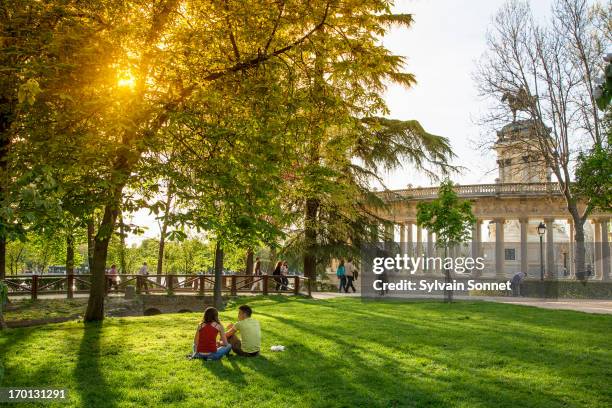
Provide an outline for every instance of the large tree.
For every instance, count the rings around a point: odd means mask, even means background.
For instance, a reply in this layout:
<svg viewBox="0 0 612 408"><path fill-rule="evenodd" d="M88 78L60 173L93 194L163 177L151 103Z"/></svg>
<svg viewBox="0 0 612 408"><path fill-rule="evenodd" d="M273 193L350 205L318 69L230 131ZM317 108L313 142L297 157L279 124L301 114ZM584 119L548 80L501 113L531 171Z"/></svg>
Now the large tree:
<svg viewBox="0 0 612 408"><path fill-rule="evenodd" d="M527 1L512 0L502 7L495 17L487 39L487 49L475 76L481 94L490 98L493 107L483 121L498 127L507 123L513 113L512 120L522 120L530 126L529 136L515 141L514 149L537 155L539 160L553 173L575 227L575 267L578 278L584 276L585 264L584 223L593 209L592 197L580 197L572 181L576 156L581 151L604 148L606 141L602 131L601 119L596 100L595 83L603 64L603 51L610 46L610 35L598 22L607 20L603 26L609 26L610 9L597 3L593 4L584 0L555 0L550 21L546 26L535 22Z"/></svg>
<svg viewBox="0 0 612 408"><path fill-rule="evenodd" d="M375 208L384 204L372 191L373 181L382 182L381 173L409 163L420 169L442 169L447 166L451 153L448 141L444 138L427 133L417 121L403 121L383 118L388 112L383 96L387 85L393 83L408 87L415 83L414 76L403 71L403 57L394 55L380 43L380 36L384 35L392 24L409 26L412 21L411 15L394 15L388 6L375 13L363 4L343 13L336 27L325 27L312 38L304 48L309 51L302 59L301 80L292 83L297 109L288 124L298 142L293 150L287 153L286 158L292 165L286 181L286 209L295 215L295 229L286 245L289 252L302 252L305 274L314 282L316 271L334 257L356 255L362 242L370 237L371 226L381 223Z"/></svg>

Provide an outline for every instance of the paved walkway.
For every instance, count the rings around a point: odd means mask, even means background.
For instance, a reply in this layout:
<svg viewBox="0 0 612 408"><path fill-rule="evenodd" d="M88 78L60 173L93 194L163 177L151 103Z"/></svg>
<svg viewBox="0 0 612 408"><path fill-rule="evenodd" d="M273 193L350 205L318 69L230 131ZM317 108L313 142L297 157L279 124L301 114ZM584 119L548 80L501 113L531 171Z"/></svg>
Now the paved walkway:
<svg viewBox="0 0 612 408"><path fill-rule="evenodd" d="M573 299L548 299L526 298L496 297L474 296L460 296L458 295L453 298L457 300L484 301L531 306L547 309L564 310L570 310L588 313L605 314L612 314L612 300ZM330 292L316 292L311 295L316 299L327 299L339 297L360 297L360 293L354 293L342 294ZM435 299L423 296L422 299ZM412 300L416 300L421 298L413 297ZM441 297L436 297L437 300Z"/></svg>

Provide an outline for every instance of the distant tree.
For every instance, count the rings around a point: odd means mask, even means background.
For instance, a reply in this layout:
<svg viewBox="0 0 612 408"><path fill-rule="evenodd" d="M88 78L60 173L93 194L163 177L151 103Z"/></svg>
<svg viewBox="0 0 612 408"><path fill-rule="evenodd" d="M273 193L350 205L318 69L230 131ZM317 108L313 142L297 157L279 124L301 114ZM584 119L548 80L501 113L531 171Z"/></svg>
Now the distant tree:
<svg viewBox="0 0 612 408"><path fill-rule="evenodd" d="M459 245L465 242L469 239L472 225L476 220L472 213L470 201L460 201L457 194L453 189L453 183L448 179L441 183L438 192L438 198L430 202L422 202L417 205L417 224L431 232L436 233L436 246L444 248L444 263L446 266L446 260L449 248ZM452 282L451 270L445 266L444 269L445 278L445 282L449 283ZM445 290L445 302L452 302L452 290Z"/></svg>

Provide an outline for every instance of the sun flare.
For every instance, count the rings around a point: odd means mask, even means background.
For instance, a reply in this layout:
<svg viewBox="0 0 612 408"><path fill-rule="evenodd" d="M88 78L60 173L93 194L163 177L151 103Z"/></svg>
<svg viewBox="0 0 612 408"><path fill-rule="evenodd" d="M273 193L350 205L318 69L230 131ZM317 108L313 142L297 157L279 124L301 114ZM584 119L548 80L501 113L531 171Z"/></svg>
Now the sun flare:
<svg viewBox="0 0 612 408"><path fill-rule="evenodd" d="M134 77L130 72L119 77L118 81L117 83L120 88L130 88L130 89L134 88L136 82Z"/></svg>

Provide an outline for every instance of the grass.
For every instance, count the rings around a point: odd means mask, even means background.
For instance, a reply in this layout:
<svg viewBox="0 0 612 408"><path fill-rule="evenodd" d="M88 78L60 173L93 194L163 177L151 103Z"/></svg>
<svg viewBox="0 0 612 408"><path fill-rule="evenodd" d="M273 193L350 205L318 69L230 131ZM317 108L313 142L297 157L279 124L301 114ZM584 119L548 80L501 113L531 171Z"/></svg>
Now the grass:
<svg viewBox="0 0 612 408"><path fill-rule="evenodd" d="M13 300L6 308L4 315L7 322L18 321L68 317L79 316L83 315L88 302L87 298L82 297L70 299L39 299L35 301L28 299ZM125 300L120 297L108 297L105 302L107 311L113 308L120 307L125 304Z"/></svg>
<svg viewBox="0 0 612 408"><path fill-rule="evenodd" d="M218 362L186 361L199 313L130 318L109 318L101 324L66 323L12 330L0 334L0 386L68 387L70 396L69 406L96 407L184 406L189 407L449 407L608 407L612 405L612 396L608 381L612 376L612 355L611 348L612 316L553 310L484 302L458 302L451 305L431 302L362 302L358 299L313 300L285 297L248 299L263 327L263 355L252 359L233 357ZM225 322L235 319L239 299L220 315ZM272 344L285 344L287 351L276 354L268 350Z"/></svg>
<svg viewBox="0 0 612 408"><path fill-rule="evenodd" d="M34 301L29 299L19 300L13 301L5 312L5 319L8 321L34 320L47 318L66 317L77 315L82 315L84 308L87 304L87 298L76 298L74 299L42 299Z"/></svg>

